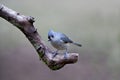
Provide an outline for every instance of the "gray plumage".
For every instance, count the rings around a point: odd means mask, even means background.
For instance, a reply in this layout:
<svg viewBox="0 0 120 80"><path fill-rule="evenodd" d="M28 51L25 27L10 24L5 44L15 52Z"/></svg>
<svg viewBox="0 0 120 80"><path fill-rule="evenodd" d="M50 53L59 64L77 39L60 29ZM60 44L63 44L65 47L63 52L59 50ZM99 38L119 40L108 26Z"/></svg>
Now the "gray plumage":
<svg viewBox="0 0 120 80"><path fill-rule="evenodd" d="M66 50L65 54L66 56L67 50L67 45L65 44L71 43L80 47L83 45L76 43L75 43L64 34L59 32L55 32L52 30L51 29L48 33L48 38L51 43L53 47L57 49L57 51L59 50ZM56 56L57 54L57 53L56 51Z"/></svg>

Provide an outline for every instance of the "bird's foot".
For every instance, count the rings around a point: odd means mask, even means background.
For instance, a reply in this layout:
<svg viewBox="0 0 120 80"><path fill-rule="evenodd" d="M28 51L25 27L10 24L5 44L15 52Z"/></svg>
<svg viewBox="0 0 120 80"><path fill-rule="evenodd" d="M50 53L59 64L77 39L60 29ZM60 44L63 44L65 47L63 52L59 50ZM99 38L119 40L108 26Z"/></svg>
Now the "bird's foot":
<svg viewBox="0 0 120 80"><path fill-rule="evenodd" d="M64 54L64 58L67 59L68 57L68 53L66 51Z"/></svg>
<svg viewBox="0 0 120 80"><path fill-rule="evenodd" d="M58 53L58 51L54 51L56 52L53 52L53 54L52 58L54 58Z"/></svg>

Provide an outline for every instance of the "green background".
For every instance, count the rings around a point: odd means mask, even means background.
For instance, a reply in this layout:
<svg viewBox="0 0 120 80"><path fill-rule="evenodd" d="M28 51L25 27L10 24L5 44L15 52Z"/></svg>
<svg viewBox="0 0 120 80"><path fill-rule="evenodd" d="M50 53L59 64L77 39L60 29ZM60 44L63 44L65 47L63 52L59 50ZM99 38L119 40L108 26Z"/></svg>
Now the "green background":
<svg viewBox="0 0 120 80"><path fill-rule="evenodd" d="M5 19L0 18L0 80L120 80L120 0L0 0L0 3L24 15L28 16L32 16L36 19L34 24L45 43L47 45L53 49L54 51L54 49L49 43L47 37L47 33L49 29L52 29L56 31L62 32L69 36L73 41L80 43L83 45L81 48L71 45L70 44L69 51L70 52L75 52L79 53L79 59L77 63L69 65L67 65L63 68L61 70L55 71L50 70L42 61L39 61L39 59L38 55L33 47L21 31L11 24L4 20Z"/></svg>

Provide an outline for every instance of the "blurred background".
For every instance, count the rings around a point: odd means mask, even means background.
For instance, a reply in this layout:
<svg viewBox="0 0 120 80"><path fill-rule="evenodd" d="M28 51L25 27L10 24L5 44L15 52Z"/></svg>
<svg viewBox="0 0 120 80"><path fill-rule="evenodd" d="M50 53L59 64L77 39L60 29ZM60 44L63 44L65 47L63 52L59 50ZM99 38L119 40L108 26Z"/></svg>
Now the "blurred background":
<svg viewBox="0 0 120 80"><path fill-rule="evenodd" d="M4 19L0 18L0 69L0 80L120 80L120 25L120 0L0 0L0 3L22 14L29 16L33 16L36 20L34 24L40 34L46 45L47 45L53 49L47 40L47 33L49 29L52 29L56 31L62 32L69 36L71 39L83 45L81 48L71 45L69 49L69 52L75 52L79 53L79 59L77 63L73 64L67 65L63 68L57 71L53 71L48 68L42 61L39 61L39 59L38 55L33 47L27 39L20 30L19 30L14 26L6 21Z"/></svg>

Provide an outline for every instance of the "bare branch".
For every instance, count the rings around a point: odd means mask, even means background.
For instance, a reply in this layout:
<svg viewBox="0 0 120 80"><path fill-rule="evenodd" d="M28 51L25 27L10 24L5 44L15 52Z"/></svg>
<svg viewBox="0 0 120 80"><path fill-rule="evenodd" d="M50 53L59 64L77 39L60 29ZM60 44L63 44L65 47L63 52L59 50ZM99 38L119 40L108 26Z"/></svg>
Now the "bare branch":
<svg viewBox="0 0 120 80"><path fill-rule="evenodd" d="M23 32L26 37L29 40L36 50L41 60L43 60L43 62L45 62L48 67L53 70L57 70L61 68L66 64L70 64L74 63L78 60L78 56L80 56L76 53L72 53L68 54L68 58L66 60L63 55L58 55L54 58L52 58L53 54L52 50L49 49L43 42L40 36L35 28L33 24L33 22L35 22L33 17L29 16L26 16L22 15L19 13L13 10L8 8L5 6L0 4L0 17L1 17L9 22L15 26Z"/></svg>

